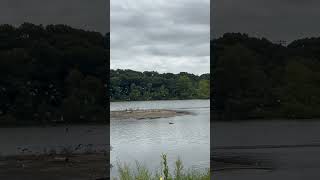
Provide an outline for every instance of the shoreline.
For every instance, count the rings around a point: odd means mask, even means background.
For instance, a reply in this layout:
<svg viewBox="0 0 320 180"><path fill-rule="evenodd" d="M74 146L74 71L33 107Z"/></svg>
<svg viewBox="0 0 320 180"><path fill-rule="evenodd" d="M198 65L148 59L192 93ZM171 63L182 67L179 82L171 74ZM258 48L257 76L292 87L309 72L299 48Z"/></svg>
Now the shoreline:
<svg viewBox="0 0 320 180"><path fill-rule="evenodd" d="M119 102L140 102L147 101L145 102L154 101L181 101L196 100L210 100L210 98L203 98L205 99L198 98L194 98L196 99L165 99L159 100L161 99L155 100L111 100L110 103Z"/></svg>
<svg viewBox="0 0 320 180"><path fill-rule="evenodd" d="M34 128L44 128L61 127L71 127L90 126L109 126L110 124L107 120L106 122L102 122L100 123L96 122L92 123L59 123L55 124L51 123L45 124L9 124L1 125L0 123L0 128Z"/></svg>
<svg viewBox="0 0 320 180"><path fill-rule="evenodd" d="M97 179L101 178L108 177L107 171L108 169L107 162L109 158L106 154L85 154L75 155L73 154L71 155L23 155L3 157L0 160L0 177L8 179L17 179L20 177L29 177L26 179L32 179L36 180L45 179L55 179L60 180L69 178L74 179L76 178L80 180L89 179Z"/></svg>
<svg viewBox="0 0 320 180"><path fill-rule="evenodd" d="M285 118L268 118L252 119L244 119L232 120L216 119L210 120L213 121L217 122L222 123L220 122L227 123L236 123L253 122L268 122L275 121L273 122L280 121L297 122L309 121L309 122L313 121L314 122L319 122L320 117L318 118L297 118L293 119Z"/></svg>

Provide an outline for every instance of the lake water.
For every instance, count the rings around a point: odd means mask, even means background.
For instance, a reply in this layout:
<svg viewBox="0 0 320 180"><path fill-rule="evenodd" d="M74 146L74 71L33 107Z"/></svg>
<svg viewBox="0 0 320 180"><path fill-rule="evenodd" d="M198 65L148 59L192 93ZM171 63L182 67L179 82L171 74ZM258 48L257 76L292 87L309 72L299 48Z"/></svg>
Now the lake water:
<svg viewBox="0 0 320 180"><path fill-rule="evenodd" d="M175 160L179 157L183 162L185 168L204 169L209 168L210 160L210 104L209 100L175 100L173 101L148 101L126 102L111 102L111 111L130 109L166 109L190 111L193 115L187 115L168 118L137 120L111 120L110 126L111 142L112 149L111 154L111 162L114 166L119 162L125 162L134 165L137 160L146 166L152 171L159 169L161 160L160 155L165 152L168 156L169 166L173 166ZM111 169L111 176L117 175L117 167ZM175 123L170 126L169 122Z"/></svg>

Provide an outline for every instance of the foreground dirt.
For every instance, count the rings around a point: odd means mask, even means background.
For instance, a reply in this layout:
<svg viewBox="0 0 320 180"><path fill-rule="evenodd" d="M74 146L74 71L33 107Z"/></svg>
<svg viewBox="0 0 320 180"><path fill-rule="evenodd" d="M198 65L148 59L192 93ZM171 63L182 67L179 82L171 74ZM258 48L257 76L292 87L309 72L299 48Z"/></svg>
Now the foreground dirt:
<svg viewBox="0 0 320 180"><path fill-rule="evenodd" d="M146 119L150 119L165 118L179 116L192 114L190 112L186 111L164 110L166 109L161 110L157 109L153 109L151 110L135 110L117 111L111 111L110 114L111 119L135 119L139 120Z"/></svg>
<svg viewBox="0 0 320 180"><path fill-rule="evenodd" d="M68 157L59 155L55 156L20 156L1 158L0 161L0 179L21 180L87 180L95 180L99 179L108 178L107 156L103 154L89 154L85 155L73 155Z"/></svg>
<svg viewBox="0 0 320 180"><path fill-rule="evenodd" d="M273 120L271 121L258 121L236 122L214 122L214 126L211 130L211 161L211 166L213 171L212 175L212 179L221 180L301 180L320 180L320 146L319 142L320 136L319 130L320 126L320 121L308 120L301 121L285 120Z"/></svg>

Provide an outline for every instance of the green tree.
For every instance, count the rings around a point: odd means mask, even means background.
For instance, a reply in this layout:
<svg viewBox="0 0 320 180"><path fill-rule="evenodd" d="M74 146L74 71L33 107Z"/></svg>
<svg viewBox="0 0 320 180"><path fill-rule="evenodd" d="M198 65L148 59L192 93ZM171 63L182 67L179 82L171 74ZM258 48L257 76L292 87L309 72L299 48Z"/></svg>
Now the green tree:
<svg viewBox="0 0 320 180"><path fill-rule="evenodd" d="M308 60L301 58L291 58L287 65L285 69L284 80L285 84L280 98L284 116L291 118L310 118L320 115L319 108L320 110L320 97L319 95L320 87L318 84L320 81L320 73L317 71L313 71L307 64ZM320 63L317 62L310 65L320 67Z"/></svg>
<svg viewBox="0 0 320 180"><path fill-rule="evenodd" d="M200 80L199 83L197 91L197 94L199 98L210 98L210 81L208 80Z"/></svg>
<svg viewBox="0 0 320 180"><path fill-rule="evenodd" d="M213 77L213 83L215 88L213 91L215 103L216 107L224 112L224 116L229 119L238 118L249 118L253 116L257 116L256 112L262 109L264 105L264 100L267 99L265 91L268 87L268 81L264 72L259 64L259 57L252 51L240 45L236 45L229 48L219 59L216 65L217 67L214 72Z"/></svg>
<svg viewBox="0 0 320 180"><path fill-rule="evenodd" d="M192 92L194 91L191 80L185 75L181 75L183 76L179 76L177 83L177 90L179 94L179 97L183 99L184 98L189 98L193 96Z"/></svg>
<svg viewBox="0 0 320 180"><path fill-rule="evenodd" d="M131 84L130 91L131 91L129 95L130 100L139 100L140 94L141 96L140 92L140 88L134 84Z"/></svg>

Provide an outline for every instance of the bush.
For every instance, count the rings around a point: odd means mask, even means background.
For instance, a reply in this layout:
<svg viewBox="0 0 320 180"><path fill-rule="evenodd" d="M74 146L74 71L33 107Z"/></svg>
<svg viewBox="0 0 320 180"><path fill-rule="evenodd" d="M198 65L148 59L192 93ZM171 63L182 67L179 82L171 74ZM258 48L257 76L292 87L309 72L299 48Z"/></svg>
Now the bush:
<svg viewBox="0 0 320 180"><path fill-rule="evenodd" d="M167 157L166 153L161 155L162 160L161 165L161 171L156 171L155 173L151 173L146 167L142 165L138 162L136 162L136 166L135 171L131 169L128 164L124 163L123 164L119 163L118 164L118 170L119 174L118 177L114 177L111 179L116 180L158 180L162 177L163 180L210 180L210 171L208 170L204 171L204 172L191 169L184 171L183 168L183 164L180 158L177 159L175 163L175 167L173 175L173 177L170 173L167 161Z"/></svg>

